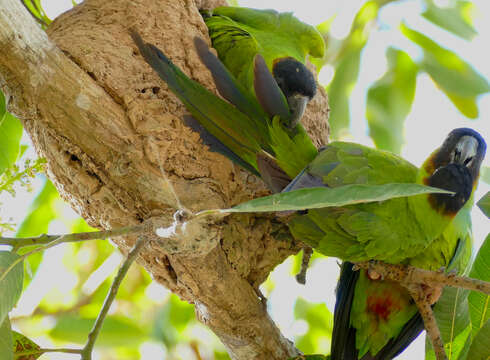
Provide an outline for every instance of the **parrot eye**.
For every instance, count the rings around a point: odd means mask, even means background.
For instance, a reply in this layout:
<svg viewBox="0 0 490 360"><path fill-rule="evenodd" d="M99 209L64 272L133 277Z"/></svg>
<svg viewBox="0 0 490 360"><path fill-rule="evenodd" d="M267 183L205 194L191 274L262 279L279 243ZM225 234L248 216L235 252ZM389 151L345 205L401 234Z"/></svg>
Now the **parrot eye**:
<svg viewBox="0 0 490 360"><path fill-rule="evenodd" d="M470 164L472 162L473 158L474 157L468 157L468 158L464 160L464 165L466 166Z"/></svg>

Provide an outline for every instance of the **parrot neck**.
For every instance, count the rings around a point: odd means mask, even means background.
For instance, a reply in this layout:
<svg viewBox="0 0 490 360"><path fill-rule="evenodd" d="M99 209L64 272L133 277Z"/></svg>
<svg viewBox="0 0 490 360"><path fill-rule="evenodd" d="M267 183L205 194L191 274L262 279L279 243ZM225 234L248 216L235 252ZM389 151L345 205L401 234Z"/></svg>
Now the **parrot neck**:
<svg viewBox="0 0 490 360"><path fill-rule="evenodd" d="M414 213L422 234L430 241L441 235L444 230L452 220L455 214L449 213L442 213L435 208L430 200L430 194L424 194L413 196L408 198L408 202L411 209ZM416 182L420 184L427 185L426 180L429 176L428 167L425 163L421 168L418 173Z"/></svg>
<svg viewBox="0 0 490 360"><path fill-rule="evenodd" d="M435 211L429 199L429 195L427 194L413 196L408 198L408 202L411 209L415 215L418 224L422 234L429 240L428 244L434 239L442 234L444 230L449 224L454 217L450 214L443 214Z"/></svg>

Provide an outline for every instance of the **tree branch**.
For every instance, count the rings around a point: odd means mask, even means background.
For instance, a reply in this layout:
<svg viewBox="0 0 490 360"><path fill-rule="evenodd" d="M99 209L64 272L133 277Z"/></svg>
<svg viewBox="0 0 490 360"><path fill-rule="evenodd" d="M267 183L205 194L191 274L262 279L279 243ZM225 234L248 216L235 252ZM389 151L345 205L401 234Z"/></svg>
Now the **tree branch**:
<svg viewBox="0 0 490 360"><path fill-rule="evenodd" d="M20 238L0 237L0 245L9 245L18 248L35 245L45 245L61 238L63 243L70 242L76 242L89 240L102 239L110 237L132 234L136 234L149 231L150 228L147 223L144 224L115 229L100 231L87 232L66 234L62 235L51 235L45 234L35 237Z"/></svg>
<svg viewBox="0 0 490 360"><path fill-rule="evenodd" d="M109 293L108 293L101 310L98 315L93 327L88 336L87 342L82 351L82 360L92 360L92 351L110 307L115 299L119 288L127 272L134 261L145 244L147 239L145 236L139 236L133 248L129 253L123 264L120 268L110 287Z"/></svg>
<svg viewBox="0 0 490 360"><path fill-rule="evenodd" d="M47 159L47 174L63 197L94 227L107 229L138 225L149 218L165 218L171 225L173 213L179 208L160 170L160 163L183 206L194 214L203 209L225 208L267 193L261 181L246 173L218 154L210 152L195 133L184 125L180 118L187 112L139 56L127 32L127 27L135 27L146 40L157 45L191 77L214 91L213 80L194 52L193 37L207 38L207 30L193 1L113 0L108 7L105 0L87 0L51 23L48 29L49 39L17 0L2 0L0 6L0 86L7 98L9 110L21 119L39 155ZM283 359L299 353L290 342L284 338L266 312L255 290L273 268L299 249L295 241L276 241L276 234L285 239L288 232L284 224L268 215L232 215L219 221L212 220L191 222L188 245L185 252L174 253L172 247L178 245L177 238L162 242L150 241L138 259L155 279L185 300L195 304L198 318L213 330L224 343L233 359ZM325 94L322 89L308 107L304 122L318 145L326 141L328 110ZM113 240L125 253L135 241L135 234L127 234Z"/></svg>
<svg viewBox="0 0 490 360"><path fill-rule="evenodd" d="M441 334L436 321L431 305L427 299L426 294L422 288L420 284L411 284L406 286L410 294L414 300L418 308L424 322L424 326L432 344L437 360L448 360L444 349L444 345L442 339Z"/></svg>
<svg viewBox="0 0 490 360"><path fill-rule="evenodd" d="M398 265L390 264L379 261L370 261L358 263L354 266L378 273L382 278L396 281L405 284L424 284L430 286L439 286L441 285L455 287L481 292L485 294L490 294L490 282L488 282L463 276L459 276L455 274L436 271L431 271L422 269L407 265Z"/></svg>
<svg viewBox="0 0 490 360"><path fill-rule="evenodd" d="M427 293L443 286L451 286L481 292L486 294L490 294L490 283L480 280L456 275L452 273L446 273L439 271L432 271L421 269L408 265L390 264L379 261L368 261L355 264L355 268L360 269L364 269L377 275L382 279L395 281L400 283L407 289L414 300L424 321L424 325L433 347L437 360L447 360L447 357L441 335L432 308L431 298L433 294Z"/></svg>

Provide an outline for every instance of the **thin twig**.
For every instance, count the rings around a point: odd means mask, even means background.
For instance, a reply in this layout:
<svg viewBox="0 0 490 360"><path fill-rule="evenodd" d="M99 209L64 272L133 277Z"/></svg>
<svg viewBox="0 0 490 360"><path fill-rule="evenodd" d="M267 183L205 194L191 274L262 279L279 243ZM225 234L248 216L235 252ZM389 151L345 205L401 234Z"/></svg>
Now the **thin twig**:
<svg viewBox="0 0 490 360"><path fill-rule="evenodd" d="M36 245L43 245L51 243L63 236L63 242L74 242L98 239L102 239L110 237L132 234L133 233L139 233L147 230L147 225L146 223L137 225L108 230L89 232L85 232L68 234L58 235L51 235L43 234L36 237L18 238L0 237L0 245L10 245L18 248L21 247Z"/></svg>
<svg viewBox="0 0 490 360"><path fill-rule="evenodd" d="M126 259L120 268L112 284L109 292L104 302L102 309L98 315L93 327L88 336L88 340L81 353L81 360L92 360L92 351L106 316L116 296L121 283L130 267L136 258L142 248L146 244L147 237L143 236L139 236L133 248L129 253Z"/></svg>
<svg viewBox="0 0 490 360"><path fill-rule="evenodd" d="M421 284L413 284L405 286L414 300L418 308L424 322L424 326L427 333L431 341L435 354L437 360L447 360L447 357L439 328L436 321L430 302L427 299L426 294L423 290Z"/></svg>
<svg viewBox="0 0 490 360"><path fill-rule="evenodd" d="M429 286L442 285L482 292L486 294L490 294L490 282L480 280L462 276L458 276L452 273L446 273L426 270L407 265L399 265L389 264L379 261L369 261L355 264L357 268L361 268L376 272L383 278L393 280L405 284L425 284Z"/></svg>
<svg viewBox="0 0 490 360"><path fill-rule="evenodd" d="M65 242L73 242L97 239L104 237L111 237L144 232L148 231L151 223L142 223L144 224L104 231L82 233L58 235L49 243L41 242L43 245L24 254L10 264L3 273L0 273L0 281L2 281L13 268L24 260L29 256L39 252L44 251L50 248ZM37 238L25 238L21 239L9 238L3 238L1 239L20 240L31 241ZM18 246L14 241L7 244L18 248ZM42 241L46 241L42 237Z"/></svg>
<svg viewBox="0 0 490 360"><path fill-rule="evenodd" d="M306 275L309 265L311 257L313 253L313 249L309 246L304 246L303 249L302 261L300 271L296 276L296 281L299 283L304 285L306 282Z"/></svg>

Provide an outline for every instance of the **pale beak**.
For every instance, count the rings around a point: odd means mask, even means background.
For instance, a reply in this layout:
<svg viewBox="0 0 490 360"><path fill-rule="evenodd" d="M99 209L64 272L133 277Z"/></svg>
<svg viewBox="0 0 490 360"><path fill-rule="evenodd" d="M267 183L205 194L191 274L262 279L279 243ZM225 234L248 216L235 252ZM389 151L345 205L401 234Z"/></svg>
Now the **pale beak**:
<svg viewBox="0 0 490 360"><path fill-rule="evenodd" d="M455 154L453 160L454 163L458 163L465 166L469 165L474 157L476 156L478 148L478 141L474 137L470 136L463 136L457 144Z"/></svg>
<svg viewBox="0 0 490 360"><path fill-rule="evenodd" d="M291 113L290 121L288 127L291 129L295 127L300 121L306 109L306 107L310 99L309 97L304 95L299 94L295 94L287 98L287 99Z"/></svg>

